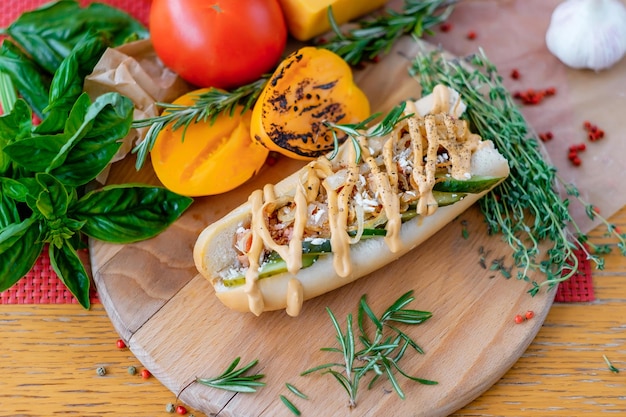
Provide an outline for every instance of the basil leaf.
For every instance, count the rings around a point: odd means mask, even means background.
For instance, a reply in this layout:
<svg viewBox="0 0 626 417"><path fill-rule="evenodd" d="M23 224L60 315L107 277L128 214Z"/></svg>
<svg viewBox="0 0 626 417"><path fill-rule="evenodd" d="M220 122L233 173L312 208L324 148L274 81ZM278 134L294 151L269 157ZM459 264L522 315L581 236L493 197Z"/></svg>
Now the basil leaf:
<svg viewBox="0 0 626 417"><path fill-rule="evenodd" d="M83 91L83 79L89 75L108 46L108 41L102 34L91 32L86 33L69 55L64 59L54 75L50 88L48 105L44 110L46 117L35 130L38 133L53 133L63 130L66 121L70 110Z"/></svg>
<svg viewBox="0 0 626 417"><path fill-rule="evenodd" d="M20 219L19 214L15 200L9 194L5 189L11 189L11 185L5 186L4 182L5 178L0 178L0 231L11 224L19 222Z"/></svg>
<svg viewBox="0 0 626 417"><path fill-rule="evenodd" d="M88 109L81 121L80 111L72 111L66 125L66 134L71 134L73 138L80 138L66 154L64 159L60 157L53 161L51 165L56 167L50 171L65 184L75 186L83 185L97 177L110 163L122 144L121 140L129 133L133 116L134 106L131 100L117 93L107 93L98 97ZM89 97L84 93L79 100ZM62 165L58 162L62 160Z"/></svg>
<svg viewBox="0 0 626 417"><path fill-rule="evenodd" d="M67 186L82 186L92 180L107 167L121 145L120 140L129 133L134 107L131 100L117 93L107 93L99 96L92 104L87 94L83 93L75 103L66 122L66 128L64 133L53 135L36 135L8 145L3 150L16 163L32 172L50 172Z"/></svg>
<svg viewBox="0 0 626 417"><path fill-rule="evenodd" d="M3 198L8 198L20 202L25 202L26 195L30 192L28 186L18 180L13 179L8 177L0 177L0 189Z"/></svg>
<svg viewBox="0 0 626 417"><path fill-rule="evenodd" d="M43 109L48 105L48 92L51 79L50 75L42 74L40 67L35 64L23 51L10 41L5 39L0 50L0 69L8 74L15 87L23 98L32 108L36 115L40 118L44 117Z"/></svg>
<svg viewBox="0 0 626 417"><path fill-rule="evenodd" d="M23 99L17 99L11 112L0 116L0 149L10 143L21 139L30 135L32 128L32 116L31 109Z"/></svg>
<svg viewBox="0 0 626 417"><path fill-rule="evenodd" d="M43 172L47 170L51 162L55 158L66 143L67 139L63 133L55 135L42 135L30 137L8 145L4 148L4 152L9 156L12 161L29 171L34 172Z"/></svg>
<svg viewBox="0 0 626 417"><path fill-rule="evenodd" d="M69 208L68 215L73 218L85 221L82 232L90 237L104 241L115 243L130 243L156 236L164 230L180 216L191 204L193 200L188 197L181 196L161 187L127 185L111 185L87 194Z"/></svg>
<svg viewBox="0 0 626 417"><path fill-rule="evenodd" d="M124 44L128 38L148 38L148 31L144 26L123 11L101 3L93 3L82 9L76 0L62 0L49 3L35 10L23 14L8 27L6 31L34 60L34 61L52 75L88 29L109 33L114 46Z"/></svg>
<svg viewBox="0 0 626 417"><path fill-rule="evenodd" d="M32 115L30 109L24 100L18 99L15 103L11 112L0 117L0 176L11 176L13 173L11 159L4 151L5 147L12 142L20 140L30 134L32 126Z"/></svg>
<svg viewBox="0 0 626 417"><path fill-rule="evenodd" d="M37 182L41 185L42 189L38 196L36 205L40 214L49 220L56 220L57 218L65 216L69 205L70 197L64 185L51 175L42 173L36 175Z"/></svg>
<svg viewBox="0 0 626 417"><path fill-rule="evenodd" d="M60 247L49 245L49 254L51 265L56 273L65 285L83 307L87 309L90 307L89 289L90 287L90 279L84 267L73 246L66 239Z"/></svg>
<svg viewBox="0 0 626 417"><path fill-rule="evenodd" d="M4 291L12 286L32 268L41 253L44 244L40 237L41 235L40 224L33 216L19 223L3 227L0 231L0 291Z"/></svg>

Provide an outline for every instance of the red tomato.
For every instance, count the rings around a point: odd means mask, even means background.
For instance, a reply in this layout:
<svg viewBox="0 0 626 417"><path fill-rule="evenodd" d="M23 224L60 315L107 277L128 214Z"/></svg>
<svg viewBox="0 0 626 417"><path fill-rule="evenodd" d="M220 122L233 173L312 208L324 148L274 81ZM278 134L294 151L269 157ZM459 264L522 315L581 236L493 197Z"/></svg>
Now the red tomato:
<svg viewBox="0 0 626 417"><path fill-rule="evenodd" d="M285 47L287 38L287 28L278 0L153 0L150 12L150 34L155 51L165 65L189 82L200 87L215 87L229 89L254 81L265 73L271 72L280 59Z"/></svg>

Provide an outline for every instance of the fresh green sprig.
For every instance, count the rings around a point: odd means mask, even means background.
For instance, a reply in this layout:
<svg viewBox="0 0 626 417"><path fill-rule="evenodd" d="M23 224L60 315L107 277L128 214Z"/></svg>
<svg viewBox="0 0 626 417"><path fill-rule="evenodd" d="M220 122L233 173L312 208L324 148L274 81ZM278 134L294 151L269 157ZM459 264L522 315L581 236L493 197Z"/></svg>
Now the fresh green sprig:
<svg viewBox="0 0 626 417"><path fill-rule="evenodd" d="M444 84L458 91L467 105L466 116L473 129L485 139L490 140L509 162L511 170L510 175L500 186L480 200L480 205L491 233L500 233L512 249L515 264L520 270L517 277L531 283L530 294L535 295L542 286L555 287L558 283L568 279L578 270L576 251L589 241L569 213L570 199L562 199L558 191L560 186L586 207L588 216L592 219L599 217L592 205L582 200L578 189L572 184L567 184L557 173L557 169L548 163L542 154L536 134L530 130L520 110L505 87L495 65L489 61L483 52L461 59L444 57L441 51L420 52L413 61L410 70L411 75L417 78L426 94L438 84ZM602 219L610 234L617 239L620 250L625 254L625 240L606 219ZM603 267L602 252L607 250L605 246L593 253L587 251L587 256L599 268ZM547 279L539 283L529 278L530 270L537 270L543 273ZM544 254L540 248L543 242L552 242Z"/></svg>
<svg viewBox="0 0 626 417"><path fill-rule="evenodd" d="M209 387L235 392L248 393L252 393L256 392L258 388L265 386L265 382L259 381L266 375L260 374L246 374L250 369L257 365L258 360L254 360L246 365L238 369L237 368L241 358L237 357L228 367L223 373L213 378L197 378L196 382Z"/></svg>
<svg viewBox="0 0 626 417"><path fill-rule="evenodd" d="M338 131L342 132L348 136L355 147L357 163L361 158L361 148L357 137L381 137L387 135L392 132L396 125L403 120L413 115L412 114L406 115L403 113L406 105L404 102L395 107L385 116L381 122L368 129L368 125L373 121L380 117L381 113L375 113L363 121L353 124L338 124L324 120L323 125L329 129L333 138L334 147L333 152L329 155L329 159L333 159L338 153L340 144L340 140L337 134Z"/></svg>
<svg viewBox="0 0 626 417"><path fill-rule="evenodd" d="M213 122L219 114L226 113L232 116L236 111L238 106L242 106L241 112L242 114L253 106L268 80L270 75L266 75L255 81L237 88L231 91L225 91L213 88L203 93L197 94L191 105L180 105L160 102L156 103L163 111L159 116L133 121L132 128L149 128L143 141L136 145L132 152L137 154L136 167L138 171L144 164L148 154L153 148L158 134L168 126L172 131L183 128L183 139L185 130L193 123L204 122Z"/></svg>
<svg viewBox="0 0 626 417"><path fill-rule="evenodd" d="M410 336L398 328L395 324L416 325L422 323L431 317L433 313L405 308L414 298L411 290L399 298L379 316L374 313L368 304L365 296L360 299L358 310L358 335L354 333L352 313L347 315L345 333L336 317L328 307L327 310L336 333L336 338L340 347L327 347L320 350L342 354L342 361L323 364L304 371L301 375L307 375L316 372L321 372L331 375L347 393L349 398L349 404L351 408L357 406L357 396L361 383L365 377L372 375L368 385L369 389L382 377L386 376L399 397L404 399L405 395L396 377L396 372L408 379L422 384L433 385L438 382L408 375L400 366L400 362L409 347L421 354L425 353ZM369 336L366 323L373 325L376 329L373 337ZM357 349L357 340L361 343L361 348Z"/></svg>
<svg viewBox="0 0 626 417"><path fill-rule="evenodd" d="M369 19L365 19L357 22L357 27L346 32L338 25L330 7L328 9L328 18L335 36L329 39L318 39L319 46L332 51L340 56L351 65L356 65L367 60L372 60L384 53L388 52L396 41L402 36L408 34L420 37L432 27L445 21L453 11L455 0L405 0L401 11L388 10L382 15Z"/></svg>

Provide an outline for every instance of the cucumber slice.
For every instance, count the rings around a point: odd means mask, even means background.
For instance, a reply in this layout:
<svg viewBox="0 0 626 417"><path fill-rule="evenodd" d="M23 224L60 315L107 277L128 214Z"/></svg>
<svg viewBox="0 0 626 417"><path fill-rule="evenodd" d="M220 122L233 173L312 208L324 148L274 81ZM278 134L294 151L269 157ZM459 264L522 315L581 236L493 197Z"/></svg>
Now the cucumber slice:
<svg viewBox="0 0 626 417"><path fill-rule="evenodd" d="M285 261L275 253L272 253L267 261L260 266L259 273L259 279L265 278L270 276L279 274L287 271L287 266ZM245 275L241 275L231 278L222 280L223 285L227 287L233 287L243 285L245 284ZM319 255L303 254L302 257L302 269L310 266L318 259Z"/></svg>
<svg viewBox="0 0 626 417"><path fill-rule="evenodd" d="M330 239L324 239L320 238L320 239L304 241L302 243L302 254L318 254L328 253L332 251L330 244Z"/></svg>
<svg viewBox="0 0 626 417"><path fill-rule="evenodd" d="M467 195L465 192L455 192L433 191L433 195L438 204L439 207L443 207L446 206L451 205L460 201Z"/></svg>
<svg viewBox="0 0 626 417"><path fill-rule="evenodd" d="M501 180L501 177L481 176L473 176L466 180L458 180L451 177L447 177L442 181L435 184L433 190L445 192L468 193L479 193L490 188Z"/></svg>

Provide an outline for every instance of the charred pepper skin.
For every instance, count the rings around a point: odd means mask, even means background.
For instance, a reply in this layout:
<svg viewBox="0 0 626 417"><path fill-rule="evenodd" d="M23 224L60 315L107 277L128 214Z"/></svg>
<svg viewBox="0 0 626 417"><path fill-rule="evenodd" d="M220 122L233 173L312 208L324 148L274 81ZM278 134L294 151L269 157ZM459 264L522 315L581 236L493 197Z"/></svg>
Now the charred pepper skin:
<svg viewBox="0 0 626 417"><path fill-rule="evenodd" d="M370 116L369 100L354 82L351 68L341 57L330 51L313 47L304 47L287 57L278 67L261 93L253 109L251 128L251 134L254 140L269 149L295 159L311 160L332 151L335 145L334 138L323 122L340 123L358 123ZM347 138L341 135L337 138L341 142Z"/></svg>

